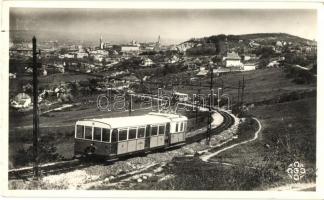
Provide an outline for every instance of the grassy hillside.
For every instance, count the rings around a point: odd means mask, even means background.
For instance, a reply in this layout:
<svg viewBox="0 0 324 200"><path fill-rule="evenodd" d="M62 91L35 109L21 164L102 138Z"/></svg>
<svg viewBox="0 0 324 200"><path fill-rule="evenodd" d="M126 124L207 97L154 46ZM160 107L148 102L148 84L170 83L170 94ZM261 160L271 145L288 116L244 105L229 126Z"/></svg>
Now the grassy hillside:
<svg viewBox="0 0 324 200"><path fill-rule="evenodd" d="M214 35L212 36L195 39L191 39L186 42L201 42L212 43L216 43L219 41L223 41L227 38L227 41L237 42L240 40L253 40L262 43L267 42L267 43L280 40L280 41L293 42L303 44L307 44L307 42L314 44L316 44L316 42L307 39L292 35L284 33L256 33L254 34L231 35L223 35L225 34L218 35Z"/></svg>

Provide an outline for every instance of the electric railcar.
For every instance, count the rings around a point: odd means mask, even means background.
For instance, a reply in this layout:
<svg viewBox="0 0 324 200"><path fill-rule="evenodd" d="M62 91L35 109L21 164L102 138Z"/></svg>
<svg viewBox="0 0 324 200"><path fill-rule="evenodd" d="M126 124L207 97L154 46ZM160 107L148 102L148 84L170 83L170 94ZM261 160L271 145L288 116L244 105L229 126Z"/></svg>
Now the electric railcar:
<svg viewBox="0 0 324 200"><path fill-rule="evenodd" d="M124 155L142 152L147 152L154 149L165 148L185 142L185 135L187 127L187 117L180 115L164 113L156 113L152 112L145 115L137 116L110 118L92 119L77 121L75 127L75 144L74 149L76 155L98 156L108 158L115 158Z"/></svg>

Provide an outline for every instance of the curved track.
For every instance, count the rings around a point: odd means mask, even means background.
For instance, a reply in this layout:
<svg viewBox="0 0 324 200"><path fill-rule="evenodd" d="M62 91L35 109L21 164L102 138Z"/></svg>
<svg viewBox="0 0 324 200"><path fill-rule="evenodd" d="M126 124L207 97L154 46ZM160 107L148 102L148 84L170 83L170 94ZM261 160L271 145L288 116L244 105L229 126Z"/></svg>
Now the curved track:
<svg viewBox="0 0 324 200"><path fill-rule="evenodd" d="M215 135L218 134L232 126L234 123L234 119L231 115L224 111L218 111L223 117L224 119L222 123L218 126L217 127L212 129L211 131L211 135ZM186 139L186 143L189 144L200 141L203 139L205 139L207 136L207 132L203 132L205 133L195 135L190 137L187 137Z"/></svg>
<svg viewBox="0 0 324 200"><path fill-rule="evenodd" d="M102 161L101 163L97 161L89 160L83 160L75 159L73 160L56 162L54 163L50 163L39 166L42 175L57 174L87 167L91 166L95 164L102 164ZM218 112L222 115L224 119L222 123L218 126L217 127L212 129L211 131L211 135L215 135L218 134L232 126L234 123L234 119L231 115L224 111L216 111ZM33 168L31 167L24 167L26 168L22 168L9 170L8 175L10 180L11 179L20 178L25 179L29 178L33 176ZM190 143L198 142L207 137L207 132L203 132L186 138L185 144L192 144Z"/></svg>

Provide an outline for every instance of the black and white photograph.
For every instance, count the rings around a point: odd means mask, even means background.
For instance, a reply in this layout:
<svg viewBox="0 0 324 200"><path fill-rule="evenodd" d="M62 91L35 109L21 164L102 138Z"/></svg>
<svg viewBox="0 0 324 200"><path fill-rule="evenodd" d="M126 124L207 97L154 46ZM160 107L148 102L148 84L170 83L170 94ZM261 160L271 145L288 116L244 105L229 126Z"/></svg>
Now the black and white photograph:
<svg viewBox="0 0 324 200"><path fill-rule="evenodd" d="M31 7L9 7L8 82L8 134L8 156L2 159L8 159L8 190L49 190L178 191L223 191L314 192L318 191L317 178L317 101L318 10L314 8L221 8L144 8Z"/></svg>

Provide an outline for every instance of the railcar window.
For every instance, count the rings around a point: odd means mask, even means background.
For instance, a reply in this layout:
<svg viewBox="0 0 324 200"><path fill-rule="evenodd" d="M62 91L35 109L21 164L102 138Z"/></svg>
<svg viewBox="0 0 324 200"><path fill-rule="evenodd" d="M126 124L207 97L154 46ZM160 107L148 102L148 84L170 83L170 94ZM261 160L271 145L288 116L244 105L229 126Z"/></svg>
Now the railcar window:
<svg viewBox="0 0 324 200"><path fill-rule="evenodd" d="M139 128L138 131L138 138L142 138L145 137L145 128Z"/></svg>
<svg viewBox="0 0 324 200"><path fill-rule="evenodd" d="M175 132L178 132L178 125L179 127L178 123L176 124L176 128Z"/></svg>
<svg viewBox="0 0 324 200"><path fill-rule="evenodd" d="M183 123L181 123L180 126L180 131L183 131Z"/></svg>
<svg viewBox="0 0 324 200"><path fill-rule="evenodd" d="M159 135L163 135L164 133L165 128L164 125L163 126L159 126Z"/></svg>
<svg viewBox="0 0 324 200"><path fill-rule="evenodd" d="M117 142L118 140L118 130L117 129L113 129L112 134L111 142Z"/></svg>
<svg viewBox="0 0 324 200"><path fill-rule="evenodd" d="M79 138L84 138L84 126L80 125L77 125L77 132L76 137Z"/></svg>
<svg viewBox="0 0 324 200"><path fill-rule="evenodd" d="M146 137L149 137L151 133L151 126L149 125L147 125L146 130Z"/></svg>
<svg viewBox="0 0 324 200"><path fill-rule="evenodd" d="M101 141L101 129L102 128L94 127L94 131L93 140L97 140Z"/></svg>
<svg viewBox="0 0 324 200"><path fill-rule="evenodd" d="M187 129L187 123L185 121L184 126L184 131L188 130Z"/></svg>
<svg viewBox="0 0 324 200"><path fill-rule="evenodd" d="M158 133L158 127L156 126L152 126L151 129L151 134L152 136L156 136Z"/></svg>
<svg viewBox="0 0 324 200"><path fill-rule="evenodd" d="M135 139L136 137L136 129L129 129L129 134L128 139Z"/></svg>
<svg viewBox="0 0 324 200"><path fill-rule="evenodd" d="M119 141L127 140L127 130L125 129L123 130L119 130Z"/></svg>
<svg viewBox="0 0 324 200"><path fill-rule="evenodd" d="M85 139L89 139L92 140L92 127L88 126L85 126Z"/></svg>
<svg viewBox="0 0 324 200"><path fill-rule="evenodd" d="M110 129L107 129L103 128L102 131L102 141L109 142L110 142Z"/></svg>

